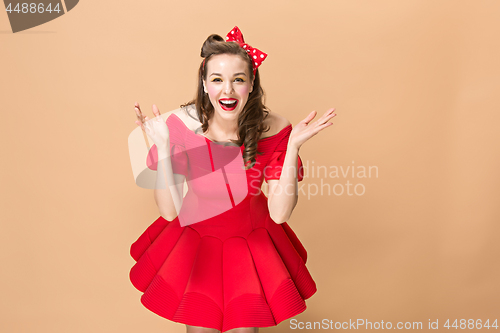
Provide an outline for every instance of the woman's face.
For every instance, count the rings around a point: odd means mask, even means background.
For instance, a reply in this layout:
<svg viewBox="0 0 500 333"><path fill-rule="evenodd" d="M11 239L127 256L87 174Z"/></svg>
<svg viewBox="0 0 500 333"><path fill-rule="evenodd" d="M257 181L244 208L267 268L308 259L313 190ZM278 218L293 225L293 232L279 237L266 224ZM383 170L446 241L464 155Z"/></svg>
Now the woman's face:
<svg viewBox="0 0 500 333"><path fill-rule="evenodd" d="M250 77L248 71L247 64L240 56L231 54L220 54L212 56L206 64L207 78L203 82L205 91L208 95L216 113L223 119L232 120L237 120L244 107L253 88L253 82L250 82ZM229 103L233 104L224 104L224 102Z"/></svg>

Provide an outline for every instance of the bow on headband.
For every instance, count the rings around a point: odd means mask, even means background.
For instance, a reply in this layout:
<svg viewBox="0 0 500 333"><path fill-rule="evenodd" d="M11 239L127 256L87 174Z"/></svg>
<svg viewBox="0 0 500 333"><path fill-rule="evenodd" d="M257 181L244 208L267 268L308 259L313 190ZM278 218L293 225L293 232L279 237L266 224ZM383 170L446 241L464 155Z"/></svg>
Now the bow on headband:
<svg viewBox="0 0 500 333"><path fill-rule="evenodd" d="M230 41L236 42L244 49L248 52L249 56L252 58L253 74L255 76L257 68L259 67L266 58L267 54L263 52L256 48L251 47L250 45L244 42L243 35L240 30L236 25L226 36L226 42L232 42ZM205 64L205 59L203 62L203 67Z"/></svg>
<svg viewBox="0 0 500 333"><path fill-rule="evenodd" d="M236 42L243 48L247 51L252 59L253 67L253 74L255 75L257 69L267 57L267 54L263 52L256 48L251 47L250 45L245 43L244 40L243 35L240 30L236 25L226 36L226 42L232 41Z"/></svg>

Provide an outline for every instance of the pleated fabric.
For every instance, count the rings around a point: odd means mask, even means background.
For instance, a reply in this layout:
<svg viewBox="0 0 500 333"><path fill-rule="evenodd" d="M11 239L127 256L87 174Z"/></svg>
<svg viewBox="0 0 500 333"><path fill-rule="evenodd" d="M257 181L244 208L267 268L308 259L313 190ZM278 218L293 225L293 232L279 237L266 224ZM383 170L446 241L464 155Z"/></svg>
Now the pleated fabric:
<svg viewBox="0 0 500 333"><path fill-rule="evenodd" d="M232 200L232 207L201 221L182 227L178 216L172 222L159 217L147 228L131 246L130 253L136 262L130 272L130 279L135 288L142 292L141 301L146 308L162 317L180 323L217 329L223 332L238 327L271 327L306 310L305 301L316 292L316 285L306 266L307 252L287 222L278 225L271 219L267 206L267 197L261 192L256 192L253 185L248 187L248 194L241 200ZM167 118L171 139L171 147L179 155L171 160L175 171L186 175L189 180L193 175L194 164L199 166L200 142L207 145L207 150L212 151L211 160L213 166L213 157L218 156L209 140L189 130L175 114ZM276 135L260 140L258 149L265 153L257 157L256 167L246 171L248 179L258 179L261 186L264 179L279 179L279 166L282 166L291 129L291 124ZM197 204L203 205L203 200L209 201L214 199L199 194L198 183L188 183L188 192L184 199L183 206L195 197ZM155 167L155 154L151 150L148 159L148 166ZM303 167L299 157L298 179L303 179ZM262 172L266 166L276 171L266 176ZM229 180L226 184L229 190L232 184ZM235 189L228 191L230 196L235 193ZM223 193L215 193L214 197L223 196Z"/></svg>

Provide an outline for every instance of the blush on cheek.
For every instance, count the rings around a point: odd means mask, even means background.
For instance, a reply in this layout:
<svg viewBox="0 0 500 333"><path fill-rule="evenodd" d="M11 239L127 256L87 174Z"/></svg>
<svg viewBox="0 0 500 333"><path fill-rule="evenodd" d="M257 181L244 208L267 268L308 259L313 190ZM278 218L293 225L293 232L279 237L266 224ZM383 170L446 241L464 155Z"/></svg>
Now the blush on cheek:
<svg viewBox="0 0 500 333"><path fill-rule="evenodd" d="M208 94L212 96L213 95L217 94L217 89L213 87L209 87L211 86L207 87Z"/></svg>
<svg viewBox="0 0 500 333"><path fill-rule="evenodd" d="M242 87L238 92L240 93L238 94L245 96L249 94L250 88L248 87Z"/></svg>

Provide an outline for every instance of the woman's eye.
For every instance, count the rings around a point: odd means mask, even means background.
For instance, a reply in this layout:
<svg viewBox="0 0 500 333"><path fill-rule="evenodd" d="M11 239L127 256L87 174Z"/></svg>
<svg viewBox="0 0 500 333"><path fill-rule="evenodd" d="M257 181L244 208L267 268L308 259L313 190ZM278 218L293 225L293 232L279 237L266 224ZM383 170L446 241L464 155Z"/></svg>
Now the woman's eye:
<svg viewBox="0 0 500 333"><path fill-rule="evenodd" d="M245 82L245 80L241 78L236 78L235 81L240 82ZM212 82L221 82L221 79L220 78L216 78L211 81Z"/></svg>

